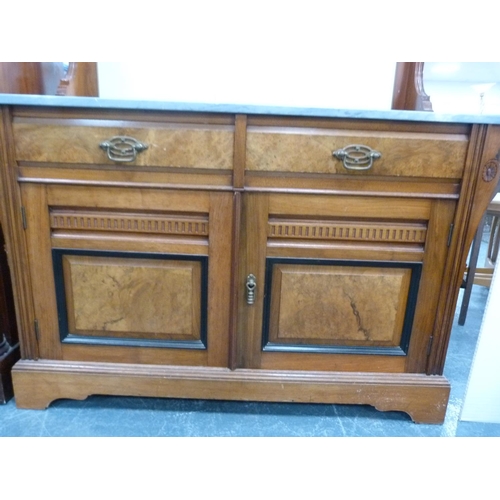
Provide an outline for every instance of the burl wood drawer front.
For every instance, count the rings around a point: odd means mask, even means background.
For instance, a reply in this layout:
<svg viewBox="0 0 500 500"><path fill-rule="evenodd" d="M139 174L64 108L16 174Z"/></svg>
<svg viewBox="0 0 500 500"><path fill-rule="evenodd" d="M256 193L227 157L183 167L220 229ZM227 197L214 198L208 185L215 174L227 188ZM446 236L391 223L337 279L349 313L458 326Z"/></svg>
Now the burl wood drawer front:
<svg viewBox="0 0 500 500"><path fill-rule="evenodd" d="M213 169L232 170L233 158L234 127L230 125L212 124L203 124L124 122L99 120L52 119L19 117L14 122L16 157L19 162L52 164L105 165L115 165L123 168L132 167L159 167ZM138 153L134 161L121 163L110 160L106 152L98 145L116 136L124 136L131 137L147 145L147 149Z"/></svg>
<svg viewBox="0 0 500 500"><path fill-rule="evenodd" d="M367 176L396 176L461 179L468 143L468 134L464 133L403 132L395 130L353 130L287 127L266 127L250 126L248 130L246 167L248 171L261 172L275 172L349 174ZM344 167L342 160L335 157L331 153L351 145L364 145L380 153L381 157L373 161L372 167L367 170L350 170Z"/></svg>

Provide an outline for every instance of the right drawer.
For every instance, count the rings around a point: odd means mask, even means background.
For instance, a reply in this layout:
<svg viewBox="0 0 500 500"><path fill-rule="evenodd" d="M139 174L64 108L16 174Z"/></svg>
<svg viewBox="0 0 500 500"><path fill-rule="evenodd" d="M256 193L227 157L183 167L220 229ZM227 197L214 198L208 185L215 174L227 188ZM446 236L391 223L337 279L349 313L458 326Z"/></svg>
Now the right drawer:
<svg viewBox="0 0 500 500"><path fill-rule="evenodd" d="M469 126L456 125L426 124L413 127L406 123L392 128L387 126L377 128L377 124L365 122L354 128L349 121L344 129L342 122L338 122L331 128L322 123L320 128L299 120L289 125L269 125L264 122L249 125L247 135L247 148L246 169L252 172L276 172L334 174L426 178L460 179L463 173L470 134ZM381 154L374 162L368 170L352 170L344 166L344 161L334 156L332 153L352 145L362 145Z"/></svg>

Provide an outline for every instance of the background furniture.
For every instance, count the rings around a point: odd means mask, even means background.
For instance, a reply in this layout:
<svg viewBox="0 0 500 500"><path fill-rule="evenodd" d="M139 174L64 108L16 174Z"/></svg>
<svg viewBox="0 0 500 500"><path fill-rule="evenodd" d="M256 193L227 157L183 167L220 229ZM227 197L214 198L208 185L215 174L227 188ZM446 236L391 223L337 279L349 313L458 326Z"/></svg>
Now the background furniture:
<svg viewBox="0 0 500 500"><path fill-rule="evenodd" d="M392 109L407 110L433 111L430 98L426 93L424 87L423 74L425 62L398 62L396 68Z"/></svg>
<svg viewBox="0 0 500 500"><path fill-rule="evenodd" d="M490 203L484 216L480 223L472 245L468 265L466 271L463 285L464 291L460 311L458 323L463 326L465 323L473 284L490 287L494 268L498 255L500 243L500 233L499 229L500 211L500 194L497 194ZM486 220L489 215L491 218L490 234L486 259L489 265L486 267L478 268L477 266Z"/></svg>
<svg viewBox="0 0 500 500"><path fill-rule="evenodd" d="M487 214L492 216L491 217L490 235L487 253L487 259L490 266L493 267L495 266L498 256L500 244L500 194L497 194L492 201L488 207Z"/></svg>
<svg viewBox="0 0 500 500"><path fill-rule="evenodd" d="M5 248L5 243L1 223L0 225L0 404L6 403L13 395L11 372L11 368L20 356L14 305L10 275Z"/></svg>
<svg viewBox="0 0 500 500"><path fill-rule="evenodd" d="M97 63L93 62L0 62L0 93L27 94L73 96L92 96L97 97L99 93L98 88Z"/></svg>

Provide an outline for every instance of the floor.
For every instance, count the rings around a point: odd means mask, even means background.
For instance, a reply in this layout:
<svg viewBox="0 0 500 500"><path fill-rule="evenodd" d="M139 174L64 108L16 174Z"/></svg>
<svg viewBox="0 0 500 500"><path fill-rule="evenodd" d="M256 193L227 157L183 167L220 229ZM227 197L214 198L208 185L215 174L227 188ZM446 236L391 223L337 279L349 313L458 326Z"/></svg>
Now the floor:
<svg viewBox="0 0 500 500"><path fill-rule="evenodd" d="M242 437L246 436L285 437L301 436L306 437L354 436L367 437L396 437L481 436L500 437L500 424L492 424L460 421L460 413L489 289L474 285L465 326L457 325L458 312L455 317L444 374L451 383L451 394L445 421L442 425L414 424L407 414L400 412L380 412L369 406L343 405L261 403L122 397L92 396L83 401L61 400L55 401L45 410L17 410L14 399L0 407L0 436L30 437L45 436L83 437L126 436L156 437L197 436ZM484 235L479 262L483 262L488 234ZM461 305L462 290L457 302Z"/></svg>

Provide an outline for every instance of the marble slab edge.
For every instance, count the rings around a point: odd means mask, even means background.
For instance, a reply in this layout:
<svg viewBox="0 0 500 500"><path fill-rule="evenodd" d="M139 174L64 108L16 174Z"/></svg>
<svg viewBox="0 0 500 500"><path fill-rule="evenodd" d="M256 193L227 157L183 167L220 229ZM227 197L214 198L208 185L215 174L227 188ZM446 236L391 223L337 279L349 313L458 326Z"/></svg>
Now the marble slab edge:
<svg viewBox="0 0 500 500"><path fill-rule="evenodd" d="M185 102L141 100L110 99L95 97L73 97L0 93L0 105L27 106L104 109L158 111L211 113L232 114L263 115L360 119L447 123L467 123L500 124L500 115L485 115L443 114L431 112L400 110L374 110L279 106L274 106L254 104Z"/></svg>

